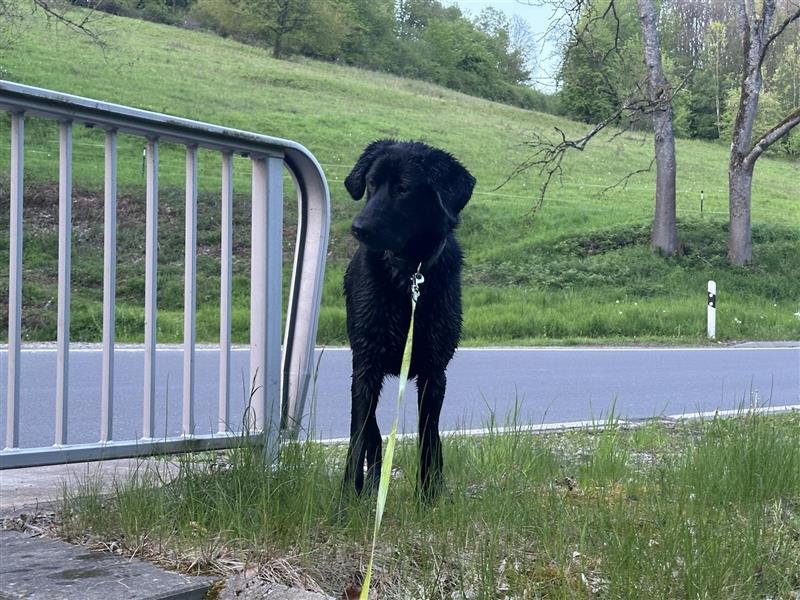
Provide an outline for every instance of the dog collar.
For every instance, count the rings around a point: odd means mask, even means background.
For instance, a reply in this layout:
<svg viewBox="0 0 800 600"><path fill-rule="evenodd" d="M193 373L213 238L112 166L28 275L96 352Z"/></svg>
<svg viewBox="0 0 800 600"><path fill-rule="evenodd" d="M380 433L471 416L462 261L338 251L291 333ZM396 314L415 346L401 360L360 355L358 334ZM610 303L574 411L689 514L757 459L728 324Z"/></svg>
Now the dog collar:
<svg viewBox="0 0 800 600"><path fill-rule="evenodd" d="M421 273L427 272L430 267L436 262L442 253L447 243L447 237L445 237L438 246L436 250L426 259L420 262L398 256L387 250L385 255L391 265L399 270L409 271Z"/></svg>

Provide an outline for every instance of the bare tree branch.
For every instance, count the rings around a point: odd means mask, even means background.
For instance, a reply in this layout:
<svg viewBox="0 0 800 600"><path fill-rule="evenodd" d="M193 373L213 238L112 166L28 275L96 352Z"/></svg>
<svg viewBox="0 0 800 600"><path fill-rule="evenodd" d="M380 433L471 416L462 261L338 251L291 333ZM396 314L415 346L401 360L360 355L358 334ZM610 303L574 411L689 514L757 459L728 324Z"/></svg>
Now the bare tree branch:
<svg viewBox="0 0 800 600"><path fill-rule="evenodd" d="M613 184L602 189L600 193L601 195L614 189L618 188L625 190L630 179L637 175L651 172L652 168L656 161L656 156L654 155L649 163L648 167L630 172L618 181Z"/></svg>
<svg viewBox="0 0 800 600"><path fill-rule="evenodd" d="M20 33L19 26L24 20L25 16L25 12L18 1L14 0L0 0L0 52L14 45Z"/></svg>
<svg viewBox="0 0 800 600"><path fill-rule="evenodd" d="M523 144L533 149L533 154L517 166L495 190L499 189L522 173L532 169L538 169L538 173L545 178L541 185L538 198L532 209L533 213L537 212L543 204L547 191L554 176L562 177L563 171L561 165L565 155L569 150L583 151L591 139L609 126L616 122L626 113L637 114L648 109L650 105L649 100L635 99L622 104L610 115L595 125L584 136L574 139L568 139L564 131L558 127L554 128L559 137L554 141L535 132L530 140ZM617 132L614 137L623 133Z"/></svg>
<svg viewBox="0 0 800 600"><path fill-rule="evenodd" d="M744 160L750 163L754 162L773 144L783 137L789 134L792 129L800 124L800 108L796 108L780 122L760 137L755 143L753 147Z"/></svg>
<svg viewBox="0 0 800 600"><path fill-rule="evenodd" d="M768 49L774 40L780 36L788 26L799 18L800 18L800 6L793 13L789 14L786 18L767 39L763 47L761 54L759 65L764 61Z"/></svg>
<svg viewBox="0 0 800 600"><path fill-rule="evenodd" d="M614 53L618 58L624 59L622 51L618 44L620 38L621 22L616 5L616 0L515 0L522 5L539 7L548 6L553 9L553 16L541 38L551 40L562 49L560 53L562 61L574 47L581 46L597 64L602 64ZM615 34L611 48L599 50L592 45L592 33L596 25L608 18L613 19ZM605 89L599 90L592 88L593 93L602 93L616 101L613 83L609 80L607 72L600 72L600 76L604 79Z"/></svg>
<svg viewBox="0 0 800 600"><path fill-rule="evenodd" d="M556 176L560 178L563 173L561 166L564 157L569 150L583 151L591 140L604 130L624 117L627 124L611 135L609 142L629 131L638 123L653 113L672 103L674 96L683 89L691 77L691 70L681 80L667 95L662 95L656 103L639 95L624 102L606 118L596 124L583 136L569 140L562 129L555 127L558 137L555 141L534 132L531 139L523 144L533 150L533 154L516 166L503 182L494 188L494 192L501 188L521 174L532 169L537 169L539 175L543 176L544 180L540 187L539 194L532 209L534 214L542 207L552 179ZM624 189L630 179L636 175L648 172L652 169L654 158L646 169L641 169L628 174L616 183L602 190L602 194L621 185ZM636 83L636 91L641 90L644 84L642 81Z"/></svg>
<svg viewBox="0 0 800 600"><path fill-rule="evenodd" d="M61 9L62 2L51 0L31 0L34 7L40 9L47 17L52 19L71 30L87 37L105 51L108 47L108 43L99 31L91 26L100 18L96 9L101 4L103 0L94 0L85 4L87 11L79 18L72 18L70 11Z"/></svg>

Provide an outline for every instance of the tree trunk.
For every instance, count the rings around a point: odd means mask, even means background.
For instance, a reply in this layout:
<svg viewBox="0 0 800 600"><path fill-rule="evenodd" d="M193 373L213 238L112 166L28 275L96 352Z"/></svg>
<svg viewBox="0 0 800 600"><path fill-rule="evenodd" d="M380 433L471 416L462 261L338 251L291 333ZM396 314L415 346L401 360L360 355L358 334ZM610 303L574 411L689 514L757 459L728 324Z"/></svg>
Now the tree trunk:
<svg viewBox="0 0 800 600"><path fill-rule="evenodd" d="M744 0L739 0L737 7L737 24L742 30L742 45L744 64L739 103L732 133L731 151L728 174L729 178L729 233L728 256L731 264L742 265L752 260L752 245L750 228L751 196L752 175L754 163L746 159L751 147L752 133L758 109L759 97L762 85L761 64L763 47L766 42L765 29L769 27L769 22L759 21L754 14L749 14ZM762 10L764 19L770 19L774 6L774 0L765 0Z"/></svg>
<svg viewBox="0 0 800 600"><path fill-rule="evenodd" d="M715 48L715 54L714 58L715 62L715 75L714 79L715 83L715 102L716 120L715 122L718 136L718 140L722 138L721 116L721 104L720 65L720 50L718 44Z"/></svg>
<svg viewBox="0 0 800 600"><path fill-rule="evenodd" d="M277 32L273 43L272 56L275 59L281 59L283 55L283 32Z"/></svg>
<svg viewBox="0 0 800 600"><path fill-rule="evenodd" d="M758 70L745 77L743 82L738 113L734 125L728 174L729 182L729 229L728 252L729 262L734 265L744 265L752 260L752 246L750 226L751 222L751 191L754 162L747 159L758 103L761 81L760 71Z"/></svg>
<svg viewBox="0 0 800 600"><path fill-rule="evenodd" d="M753 169L754 163L740 162L735 165L732 160L729 170L729 243L728 258L730 263L734 265L743 265L750 261L752 257L751 218L751 196Z"/></svg>
<svg viewBox="0 0 800 600"><path fill-rule="evenodd" d="M675 147L670 86L664 75L658 36L656 12L653 0L637 0L644 48L644 56L648 74L648 87L650 98L653 104L653 119L656 171L656 187L655 212L651 237L651 248L667 255L672 255L682 250L678 238L676 219L676 170Z"/></svg>

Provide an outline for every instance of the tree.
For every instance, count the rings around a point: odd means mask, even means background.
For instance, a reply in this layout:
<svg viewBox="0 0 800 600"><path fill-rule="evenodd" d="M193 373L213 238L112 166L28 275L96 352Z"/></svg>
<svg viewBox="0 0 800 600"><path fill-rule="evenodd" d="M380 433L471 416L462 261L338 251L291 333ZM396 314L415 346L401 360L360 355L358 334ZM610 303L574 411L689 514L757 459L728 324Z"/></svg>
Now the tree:
<svg viewBox="0 0 800 600"><path fill-rule="evenodd" d="M351 30L344 41L342 58L349 63L376 69L386 69L389 64L398 57L398 42L394 32L395 27L394 0L352 0L352 7L353 19L351 23Z"/></svg>
<svg viewBox="0 0 800 600"><path fill-rule="evenodd" d="M0 54L12 46L16 40L21 22L24 20L25 14L20 4L17 0L0 0Z"/></svg>
<svg viewBox="0 0 800 600"><path fill-rule="evenodd" d="M396 0L395 7L396 33L399 38L406 38L419 39L422 32L430 23L436 20L454 21L462 17L460 9L455 5L447 7L441 4L440 0Z"/></svg>
<svg viewBox="0 0 800 600"><path fill-rule="evenodd" d="M569 10L576 14L569 18L568 30L565 35L563 59L559 74L562 87L560 94L562 102L569 115L589 123L596 123L604 120L611 115L633 95L639 93L638 87L644 75L641 61L642 53L639 38L639 30L635 0L566 0L567 8L562 3L562 10Z"/></svg>
<svg viewBox="0 0 800 600"><path fill-rule="evenodd" d="M728 171L729 187L729 229L728 260L735 265L744 265L752 259L751 206L752 178L756 161L770 146L785 136L800 123L800 107L795 107L780 121L752 142L753 132L758 112L759 100L763 82L762 67L770 47L800 16L800 6L787 4L787 13L782 22L773 28L773 22L776 12L776 0L762 0L759 11L754 0L737 0L736 7L737 26L742 32L743 67L738 106L732 132L731 151Z"/></svg>
<svg viewBox="0 0 800 600"><path fill-rule="evenodd" d="M301 31L297 33L298 45L301 54L319 59L334 60L340 57L348 36L352 30L352 24L355 20L355 8L349 0L315 0L313 7L304 26Z"/></svg>
<svg viewBox="0 0 800 600"><path fill-rule="evenodd" d="M656 176L655 210L651 235L651 248L666 255L673 255L681 250L677 232L675 196L676 167L672 103L673 91L664 74L658 37L656 8L653 0L637 0L641 46L633 39L632 22L627 17L631 12L630 0L567 0L573 17L569 18L571 31L562 71L577 70L583 75L576 79L573 72L569 74L573 89L563 91L576 102L583 102L586 118L603 117L586 135L576 140L569 140L562 131L557 129L561 139L553 142L536 135L530 144L535 150L531 159L516 169L512 176L528 168L538 167L545 178L540 195L539 206L543 201L550 179L561 171L561 161L568 150L583 150L593 137L608 126L625 120L623 127L631 127L646 118L651 119L654 133ZM643 56L647 93L643 93L640 70L629 67L633 49L637 50L639 65ZM563 0L558 0L562 9L567 8Z"/></svg>
<svg viewBox="0 0 800 600"><path fill-rule="evenodd" d="M258 20L257 27L269 35L272 48L272 57L278 59L283 58L286 36L302 30L309 18L310 9L309 0L247 0L244 4L245 11Z"/></svg>
<svg viewBox="0 0 800 600"><path fill-rule="evenodd" d="M271 49L273 58L280 59L290 54L299 53L311 57L331 60L340 59L348 37L355 27L356 20L354 14L357 7L349 0L197 0L193 5L191 16L201 25L212 29L223 35L229 35L244 42L262 45Z"/></svg>
<svg viewBox="0 0 800 600"><path fill-rule="evenodd" d="M530 52L529 47L512 45L512 24L504 13L492 7L487 7L473 21L473 26L480 32L484 34L483 43L492 55L495 63L494 69L500 72L503 80L516 84L521 84L530 79L530 73L526 67L527 56ZM524 42L526 34L518 22L515 26L515 43ZM531 35L528 29L527 36Z"/></svg>
<svg viewBox="0 0 800 600"><path fill-rule="evenodd" d="M796 38L797 42L788 44L774 73L771 81L772 87L781 95L787 108L800 106L800 39Z"/></svg>
<svg viewBox="0 0 800 600"><path fill-rule="evenodd" d="M721 70L722 54L725 44L726 34L724 25L718 21L714 21L709 26L707 41L707 47L709 48L710 60L713 67L713 71L714 91L717 137L721 136L721 98L722 92L721 79L722 75Z"/></svg>
<svg viewBox="0 0 800 600"><path fill-rule="evenodd" d="M644 50L644 58L647 69L649 99L652 104L652 113L654 136L656 175L655 213L651 235L651 247L669 255L674 254L680 250L676 220L676 166L671 89L663 71L659 39L656 25L657 17L653 0L638 0L638 6Z"/></svg>
<svg viewBox="0 0 800 600"><path fill-rule="evenodd" d="M538 49L536 37L527 21L518 15L513 15L509 24L509 37L511 50L516 55L523 70L527 71L529 80L537 65L538 55Z"/></svg>

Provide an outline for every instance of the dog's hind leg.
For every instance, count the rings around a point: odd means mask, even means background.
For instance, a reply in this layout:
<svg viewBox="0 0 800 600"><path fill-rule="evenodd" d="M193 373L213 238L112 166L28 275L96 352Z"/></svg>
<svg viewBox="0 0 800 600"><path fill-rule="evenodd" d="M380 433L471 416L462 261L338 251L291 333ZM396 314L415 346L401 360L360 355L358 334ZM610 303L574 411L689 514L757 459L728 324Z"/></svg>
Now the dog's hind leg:
<svg viewBox="0 0 800 600"><path fill-rule="evenodd" d="M351 389L352 396L350 439L343 485L344 489L354 489L357 493L361 492L364 486L364 467L365 459L373 466L377 460L379 468L381 453L381 440L375 415L376 408L382 386L383 376L375 369L354 369L353 378Z"/></svg>
<svg viewBox="0 0 800 600"><path fill-rule="evenodd" d="M440 492L443 482L443 461L441 443L439 432L439 420L446 387L446 376L443 372L424 376L420 375L417 380L418 396L420 468L419 481L419 493L422 500L428 502L432 502Z"/></svg>

